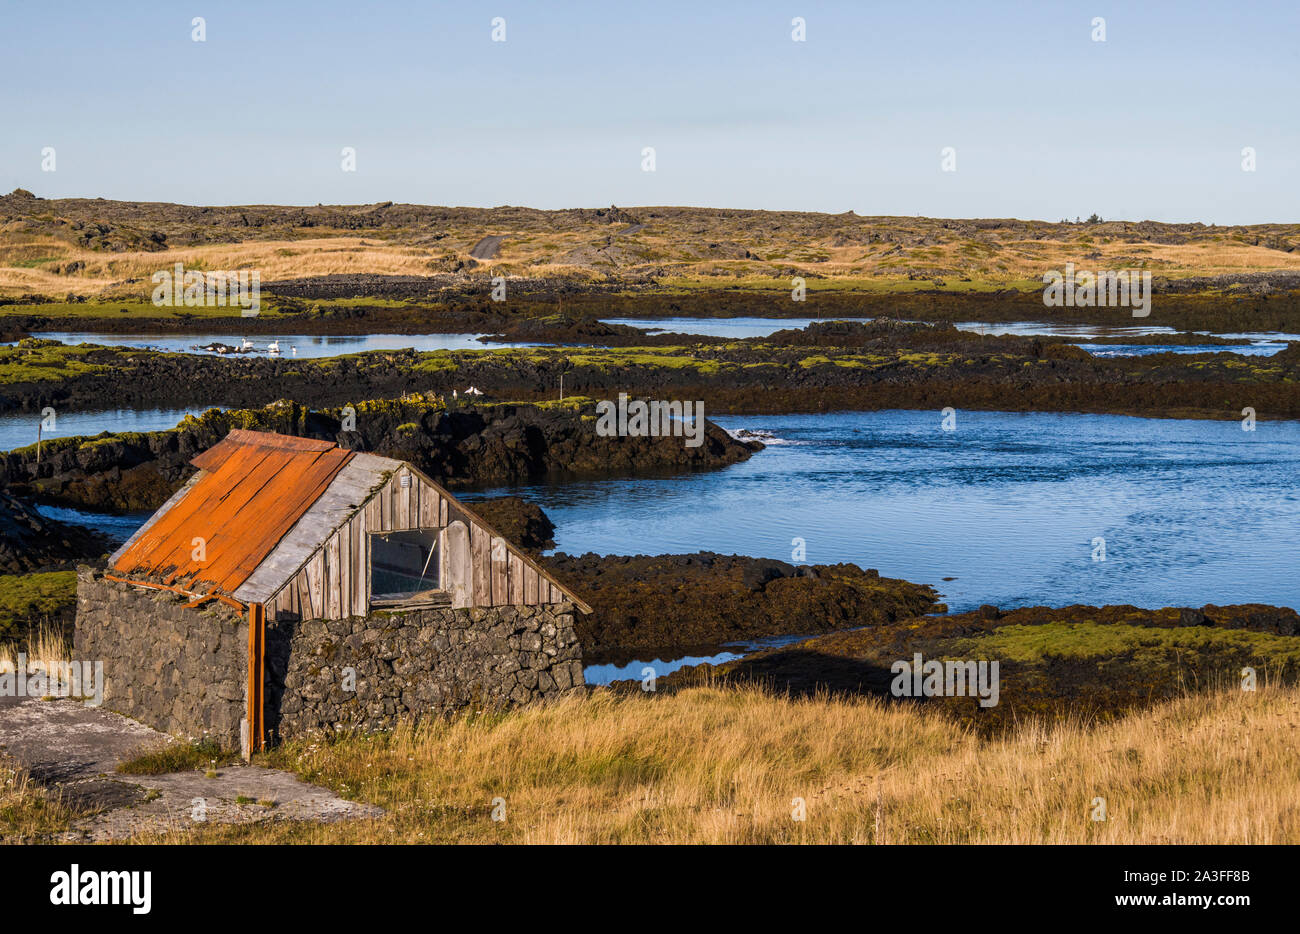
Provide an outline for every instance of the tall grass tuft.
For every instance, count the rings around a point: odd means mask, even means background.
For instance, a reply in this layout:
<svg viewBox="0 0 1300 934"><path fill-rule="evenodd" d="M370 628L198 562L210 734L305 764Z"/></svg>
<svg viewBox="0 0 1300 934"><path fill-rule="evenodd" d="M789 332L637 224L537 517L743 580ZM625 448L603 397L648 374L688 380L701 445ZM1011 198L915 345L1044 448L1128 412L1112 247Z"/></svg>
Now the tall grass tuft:
<svg viewBox="0 0 1300 934"><path fill-rule="evenodd" d="M55 626L42 624L29 635L25 648L12 643L0 644L0 672L14 672L17 668L17 657L20 653L25 654L28 666L38 662L44 663L47 668L69 660L71 653L68 641L61 630Z"/></svg>

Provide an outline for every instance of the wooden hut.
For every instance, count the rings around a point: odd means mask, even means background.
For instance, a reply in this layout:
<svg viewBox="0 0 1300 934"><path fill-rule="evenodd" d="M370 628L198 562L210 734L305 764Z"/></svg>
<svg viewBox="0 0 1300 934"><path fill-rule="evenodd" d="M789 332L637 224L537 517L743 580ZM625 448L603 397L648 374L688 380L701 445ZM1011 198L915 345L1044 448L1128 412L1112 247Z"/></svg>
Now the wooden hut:
<svg viewBox="0 0 1300 934"><path fill-rule="evenodd" d="M191 460L198 471L111 557L104 575L83 574L79 588L78 647L84 652L132 641L104 631L114 625L111 612L96 620L94 590L112 587L147 593L150 601L178 601L185 610L235 614L247 622L246 732L253 749L264 741L267 691L278 702L277 725L288 720L303 728L338 726L337 714L352 701L354 722L375 726L400 714L498 698L520 701L582 686L572 611L591 608L430 478L406 462L343 449L329 442L236 429L218 444ZM342 638L356 644L355 663L364 661L360 646L374 644L373 632L410 631L402 638L441 646L446 632L446 652L426 654L420 663L434 686L421 694L407 670L390 691L378 690L382 714L362 696L320 701L295 680L310 654ZM206 721L200 710L172 717L162 710L174 697L141 699L140 695L170 695L122 651L116 699L184 731ZM268 636L284 663L266 671ZM376 664L372 675L381 679L395 666ZM186 677L210 684L203 672L187 671ZM305 696L314 713L298 717ZM491 648L466 652L463 647L482 642ZM228 733L229 716L211 727ZM410 660L413 647L402 644L400 656ZM106 683L115 682L106 662ZM389 703L394 693L408 702Z"/></svg>

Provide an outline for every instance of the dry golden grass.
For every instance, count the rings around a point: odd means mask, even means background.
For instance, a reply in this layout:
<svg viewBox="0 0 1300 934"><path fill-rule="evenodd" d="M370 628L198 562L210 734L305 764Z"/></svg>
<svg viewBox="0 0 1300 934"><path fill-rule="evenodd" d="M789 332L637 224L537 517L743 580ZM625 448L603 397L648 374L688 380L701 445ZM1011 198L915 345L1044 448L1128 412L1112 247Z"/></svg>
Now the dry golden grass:
<svg viewBox="0 0 1300 934"><path fill-rule="evenodd" d="M56 627L42 624L30 635L25 653L28 667L38 663L44 665L47 670L69 660L69 647L60 630ZM0 647L0 673L16 671L18 650L12 643L2 643Z"/></svg>
<svg viewBox="0 0 1300 934"><path fill-rule="evenodd" d="M540 277L650 274L711 282L786 277L795 272L823 279L907 282L909 273L946 277L949 288L964 287L954 276L968 277L978 284L1014 284L1040 280L1044 272L1071 262L1084 269L1144 268L1170 277L1300 269L1300 251L1287 252L1264 245L1254 228L1200 230L1183 243L1129 242L1108 226L1042 225L1037 240L1009 230L976 240L927 218L858 218L869 230L891 232L898 242L843 242L828 224L788 234L749 228L738 221L714 221L698 229L677 219L654 222L632 236L612 238L608 228L550 230L534 227L452 228L437 242L421 241L408 231L381 231L366 237L347 231L313 228L309 239L275 239L179 246L160 252L107 252L83 248L51 235L11 232L0 234L0 295L41 294L60 299L70 292L101 299L145 299L151 292L150 276L181 261L187 269L213 271L257 269L265 281L337 274L430 275L445 269L447 258L464 260L483 233L501 234L506 238L496 259L480 261L477 272ZM750 250L752 259L709 254L720 241ZM66 269L75 261L84 265L69 274Z"/></svg>
<svg viewBox="0 0 1300 934"><path fill-rule="evenodd" d="M59 796L34 783L27 772L0 755L0 843L9 844L39 842L65 829L75 813L63 803Z"/></svg>
<svg viewBox="0 0 1300 934"><path fill-rule="evenodd" d="M932 713L855 698L787 698L755 688L700 687L665 696L617 696L607 692L504 714L401 727L390 735L291 745L273 755L273 761L349 796L380 804L390 812L381 820L327 825L282 822L172 834L169 840L201 842L836 843L1300 843L1300 688L1278 688L1193 695L1093 730L1081 724L1025 727L1005 738L984 741ZM1106 799L1106 820L1093 820L1094 798ZM497 798L504 800L505 821L491 819ZM802 798L807 819L793 819Z"/></svg>
<svg viewBox="0 0 1300 934"><path fill-rule="evenodd" d="M397 275L428 275L432 252L355 237L326 237L308 240L224 243L152 252L105 253L75 248L51 239L47 248L65 257L58 262L82 261L85 268L72 275L61 275L50 270L52 264L31 268L0 267L0 293L35 293L61 297L69 291L115 298L148 298L154 286L149 277L161 270L171 271L179 261L188 270L223 271L257 269L263 282L279 279L346 273L371 273ZM134 278L142 281L128 284L125 280Z"/></svg>

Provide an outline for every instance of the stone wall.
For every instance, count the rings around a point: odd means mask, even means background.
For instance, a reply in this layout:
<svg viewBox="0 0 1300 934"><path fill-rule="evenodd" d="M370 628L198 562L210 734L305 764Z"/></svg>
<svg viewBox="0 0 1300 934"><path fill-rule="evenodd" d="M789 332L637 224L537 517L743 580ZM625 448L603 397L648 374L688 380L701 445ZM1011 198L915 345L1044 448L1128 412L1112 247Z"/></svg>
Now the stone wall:
<svg viewBox="0 0 1300 934"><path fill-rule="evenodd" d="M105 707L169 733L193 739L211 738L227 749L239 750L240 722L246 713L247 622L243 615L217 601L198 608L184 608L185 597L105 580L100 572L79 568L74 659L104 662Z"/></svg>
<svg viewBox="0 0 1300 934"><path fill-rule="evenodd" d="M450 711L470 705L496 707L545 699L585 689L579 641L574 629L574 606L566 604L457 609L441 608L379 613L345 620L267 621L267 728L281 739L314 731L353 727L371 730L387 727L398 717Z"/></svg>
<svg viewBox="0 0 1300 934"><path fill-rule="evenodd" d="M545 699L585 689L572 603L532 607L438 608L382 613L342 620L268 620L266 638L266 724L268 741L339 728L381 729L403 716L444 713L468 706L497 707ZM168 733L194 739L209 737L231 751L240 749L240 721L246 714L247 618L216 601L199 608L185 608L186 597L105 580L101 572L79 569L74 658L104 662L105 706Z"/></svg>

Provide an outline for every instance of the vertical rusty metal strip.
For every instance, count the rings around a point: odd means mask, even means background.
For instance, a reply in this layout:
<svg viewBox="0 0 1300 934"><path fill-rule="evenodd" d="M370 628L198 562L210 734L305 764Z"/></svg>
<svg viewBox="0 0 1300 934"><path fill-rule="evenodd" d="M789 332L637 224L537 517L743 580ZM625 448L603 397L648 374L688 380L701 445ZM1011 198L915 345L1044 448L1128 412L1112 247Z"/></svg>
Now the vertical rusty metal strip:
<svg viewBox="0 0 1300 934"><path fill-rule="evenodd" d="M249 634L248 639L248 681L247 694L248 704L247 717L252 751L261 751L264 747L264 697L265 675L265 606L259 603L251 603L248 609Z"/></svg>

